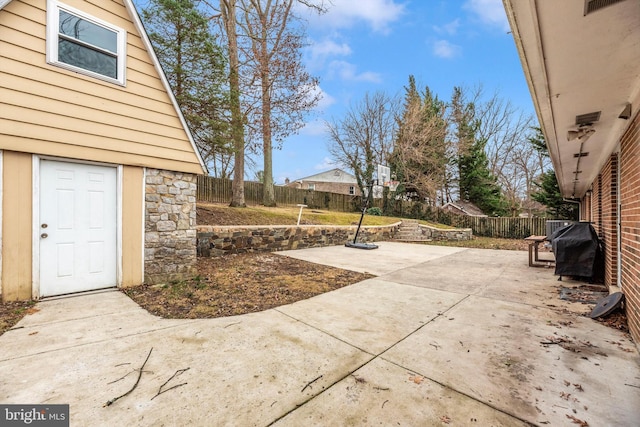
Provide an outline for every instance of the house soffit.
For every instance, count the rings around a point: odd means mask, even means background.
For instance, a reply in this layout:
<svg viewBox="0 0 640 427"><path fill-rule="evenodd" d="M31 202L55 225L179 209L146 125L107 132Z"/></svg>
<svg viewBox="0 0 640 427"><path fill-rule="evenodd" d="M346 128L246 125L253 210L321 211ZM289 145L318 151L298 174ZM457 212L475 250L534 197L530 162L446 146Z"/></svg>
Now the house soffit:
<svg viewBox="0 0 640 427"><path fill-rule="evenodd" d="M541 125L543 129L563 195L567 197L582 197L616 148L620 138L640 108L640 8L640 2L636 0L622 0L585 15L585 0L504 0L513 33ZM576 117L589 113L599 113L598 120L582 126L576 123ZM629 102L633 114L629 119L619 118ZM568 141L568 131L578 131L581 136Z"/></svg>

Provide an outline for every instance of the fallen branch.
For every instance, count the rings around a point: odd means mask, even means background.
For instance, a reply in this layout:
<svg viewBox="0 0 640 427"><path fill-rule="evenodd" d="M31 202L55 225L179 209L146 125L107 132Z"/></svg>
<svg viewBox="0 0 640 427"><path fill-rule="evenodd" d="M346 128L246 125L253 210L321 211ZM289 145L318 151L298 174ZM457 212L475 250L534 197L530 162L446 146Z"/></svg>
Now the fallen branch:
<svg viewBox="0 0 640 427"><path fill-rule="evenodd" d="M388 399L384 401L381 407L382 408L384 408L384 406L389 400Z"/></svg>
<svg viewBox="0 0 640 427"><path fill-rule="evenodd" d="M189 366L188 368L180 369L175 372L167 381L160 386L158 391L156 395L151 398L151 400L155 399L155 397L156 397L163 393L187 384L186 382L171 387L167 389L163 390L163 387L178 375L179 375L185 372L190 369Z"/></svg>
<svg viewBox="0 0 640 427"><path fill-rule="evenodd" d="M637 388L640 388L640 386L626 383L624 385Z"/></svg>
<svg viewBox="0 0 640 427"><path fill-rule="evenodd" d="M135 370L128 372L127 374L123 376L118 379L115 380L108 383L106 384L112 384L120 381L126 378L130 374L135 372Z"/></svg>
<svg viewBox="0 0 640 427"><path fill-rule="evenodd" d="M150 356L153 349L153 347L152 347L149 352L144 362L138 371L139 373L138 377L135 383L131 389L125 393L121 395L106 402L103 406L103 407L112 405L114 403L118 400L128 395L129 394L136 388L140 381L142 374L144 368Z"/></svg>
<svg viewBox="0 0 640 427"><path fill-rule="evenodd" d="M304 392L306 388L310 387L312 384L323 377L323 375L321 375L311 381L305 385L301 391L302 392Z"/></svg>

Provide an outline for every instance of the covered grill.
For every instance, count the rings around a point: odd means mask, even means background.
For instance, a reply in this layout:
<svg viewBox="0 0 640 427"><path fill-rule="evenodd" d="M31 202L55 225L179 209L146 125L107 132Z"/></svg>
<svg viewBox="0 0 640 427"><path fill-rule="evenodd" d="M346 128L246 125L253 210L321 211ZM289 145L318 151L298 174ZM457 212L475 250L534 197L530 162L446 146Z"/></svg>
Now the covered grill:
<svg viewBox="0 0 640 427"><path fill-rule="evenodd" d="M550 238L556 262L555 274L561 276L570 276L583 278L587 278L591 281L601 281L603 270L603 257L599 239L592 225L587 222L579 222L557 229Z"/></svg>

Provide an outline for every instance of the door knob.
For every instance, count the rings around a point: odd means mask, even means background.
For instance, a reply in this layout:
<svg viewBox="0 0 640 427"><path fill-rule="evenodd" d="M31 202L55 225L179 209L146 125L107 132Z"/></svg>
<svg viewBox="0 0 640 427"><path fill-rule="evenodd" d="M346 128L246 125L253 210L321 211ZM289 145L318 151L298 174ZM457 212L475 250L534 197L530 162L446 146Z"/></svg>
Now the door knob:
<svg viewBox="0 0 640 427"><path fill-rule="evenodd" d="M45 223L44 222L41 226L41 228L45 229L46 228L49 226Z"/></svg>
<svg viewBox="0 0 640 427"><path fill-rule="evenodd" d="M41 235L41 239L42 237L43 239L48 237L48 234L46 233L42 233Z"/></svg>

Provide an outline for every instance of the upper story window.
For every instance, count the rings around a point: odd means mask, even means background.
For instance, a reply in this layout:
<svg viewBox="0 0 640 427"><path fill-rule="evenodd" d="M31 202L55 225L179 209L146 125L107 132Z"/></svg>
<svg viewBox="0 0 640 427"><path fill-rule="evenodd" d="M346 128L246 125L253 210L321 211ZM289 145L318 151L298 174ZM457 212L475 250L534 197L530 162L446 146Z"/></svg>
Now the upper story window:
<svg viewBox="0 0 640 427"><path fill-rule="evenodd" d="M125 85L126 44L126 31L71 7L65 5L54 0L49 0L47 8L47 62L64 68L114 83Z"/></svg>
<svg viewBox="0 0 640 427"><path fill-rule="evenodd" d="M349 189L349 195L355 195L355 186L350 186Z"/></svg>
<svg viewBox="0 0 640 427"><path fill-rule="evenodd" d="M308 184L308 190L312 190L315 191L315 184Z"/></svg>

